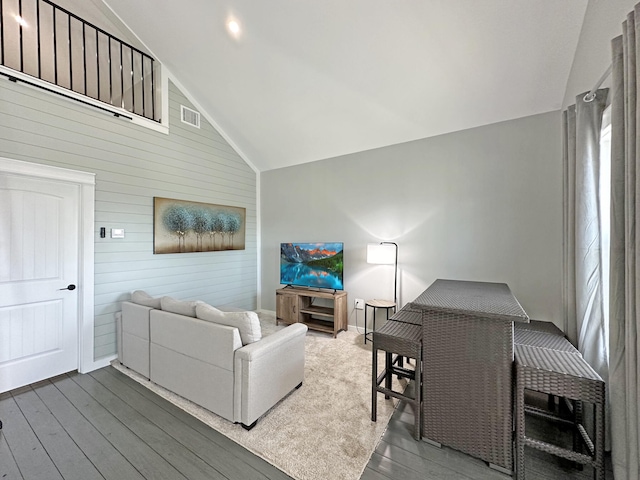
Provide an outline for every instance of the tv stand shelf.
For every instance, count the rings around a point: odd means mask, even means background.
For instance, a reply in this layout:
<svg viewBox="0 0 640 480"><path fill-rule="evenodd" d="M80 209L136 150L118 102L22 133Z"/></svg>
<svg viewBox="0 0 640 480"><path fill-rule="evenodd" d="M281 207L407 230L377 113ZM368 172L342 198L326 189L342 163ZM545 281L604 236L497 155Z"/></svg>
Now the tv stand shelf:
<svg viewBox="0 0 640 480"><path fill-rule="evenodd" d="M276 325L280 322L289 324L294 323L304 323L309 329L333 334L334 338L341 331L347 329L347 292L342 291L336 292L317 291L306 289L288 287L276 290ZM329 305L319 305L314 303L319 300Z"/></svg>
<svg viewBox="0 0 640 480"><path fill-rule="evenodd" d="M330 317L333 318L334 314L334 309L330 307L314 306L309 307L300 309L301 313L306 313L314 315Z"/></svg>

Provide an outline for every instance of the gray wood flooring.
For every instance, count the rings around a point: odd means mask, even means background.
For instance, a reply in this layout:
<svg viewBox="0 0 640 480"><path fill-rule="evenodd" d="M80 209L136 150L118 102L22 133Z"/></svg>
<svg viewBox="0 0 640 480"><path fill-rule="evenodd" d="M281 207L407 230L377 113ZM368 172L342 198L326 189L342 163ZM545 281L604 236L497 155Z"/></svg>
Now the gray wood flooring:
<svg viewBox="0 0 640 480"><path fill-rule="evenodd" d="M86 375L74 374L64 375L0 395L0 419L5 423L0 435L0 479L76 479L80 480L103 479L201 479L284 480L290 478L279 470L111 367L107 367ZM413 416L410 406L400 404L362 476L362 480L410 479L431 480L503 480L511 477L488 468L484 462L448 448L436 448L424 442L417 442L412 438ZM585 479L593 477L589 469L582 472L572 469L554 457L527 450L527 479ZM609 471L606 478L614 478Z"/></svg>
<svg viewBox="0 0 640 480"><path fill-rule="evenodd" d="M107 367L86 375L68 374L0 395L0 417L4 424L0 438L0 479L76 479L80 480L99 479L127 480L132 479L218 479L283 480L291 478L279 470L111 367Z"/></svg>
<svg viewBox="0 0 640 480"><path fill-rule="evenodd" d="M361 480L500 480L507 480L513 477L492 469L483 461L446 447L436 447L424 441L418 442L413 438L413 430L414 420L412 406L401 402L396 410L382 439L372 456L362 476ZM582 480L593 479L593 469L585 467L582 471L574 468L570 462L534 449L526 448L526 480ZM563 431L547 421L527 417L527 435L554 443L569 447L572 441L569 432ZM613 480L609 458L607 458L606 480Z"/></svg>

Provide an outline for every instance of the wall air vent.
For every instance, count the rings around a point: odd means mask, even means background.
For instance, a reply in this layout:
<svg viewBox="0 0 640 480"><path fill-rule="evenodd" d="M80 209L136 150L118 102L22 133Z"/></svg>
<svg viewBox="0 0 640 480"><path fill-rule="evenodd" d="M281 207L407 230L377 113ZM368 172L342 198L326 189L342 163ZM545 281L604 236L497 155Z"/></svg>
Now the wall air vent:
<svg viewBox="0 0 640 480"><path fill-rule="evenodd" d="M183 123L186 123L197 128L200 128L200 113L185 106L181 104L181 119Z"/></svg>

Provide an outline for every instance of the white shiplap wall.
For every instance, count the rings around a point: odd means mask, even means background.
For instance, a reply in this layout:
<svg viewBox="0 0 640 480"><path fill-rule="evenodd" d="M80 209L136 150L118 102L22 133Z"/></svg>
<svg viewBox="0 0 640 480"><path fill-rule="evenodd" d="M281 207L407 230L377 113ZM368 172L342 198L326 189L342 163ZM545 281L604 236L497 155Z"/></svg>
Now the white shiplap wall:
<svg viewBox="0 0 640 480"><path fill-rule="evenodd" d="M169 82L170 134L166 135L144 128L54 95L0 78L0 156L89 172L96 173L95 216L95 360L116 353L115 314L133 289L143 289L154 295L170 295L180 299L199 299L215 305L255 309L257 292L257 256L256 173L202 116L200 130L180 122L180 104L195 109L175 85ZM242 207L246 208L246 250L236 251L158 255L153 254L153 196ZM126 237L122 239L99 238L100 227L125 229Z"/></svg>

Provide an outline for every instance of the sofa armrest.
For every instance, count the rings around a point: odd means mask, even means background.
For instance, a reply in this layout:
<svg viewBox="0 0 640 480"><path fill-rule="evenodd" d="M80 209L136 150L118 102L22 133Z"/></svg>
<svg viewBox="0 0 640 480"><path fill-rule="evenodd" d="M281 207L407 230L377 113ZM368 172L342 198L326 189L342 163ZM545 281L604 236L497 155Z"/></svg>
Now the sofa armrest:
<svg viewBox="0 0 640 480"><path fill-rule="evenodd" d="M274 350L280 348L294 339L304 338L308 329L307 326L301 323L295 323L273 333L263 338L258 341L244 346L236 351L236 360L241 359L248 361L254 361L265 355L272 355Z"/></svg>
<svg viewBox="0 0 640 480"><path fill-rule="evenodd" d="M264 338L259 341L242 347L235 351L234 362L234 421L250 425L303 381L304 377L305 341L307 326L299 323L295 323Z"/></svg>
<svg viewBox="0 0 640 480"><path fill-rule="evenodd" d="M133 370L149 379L149 319L152 308L126 301L122 302L120 324L120 330L118 338L120 340L119 355L120 362L125 366Z"/></svg>
<svg viewBox="0 0 640 480"><path fill-rule="evenodd" d="M127 333L146 340L149 340L149 317L151 309L153 308L125 301L122 304L121 316L122 314L122 332Z"/></svg>

